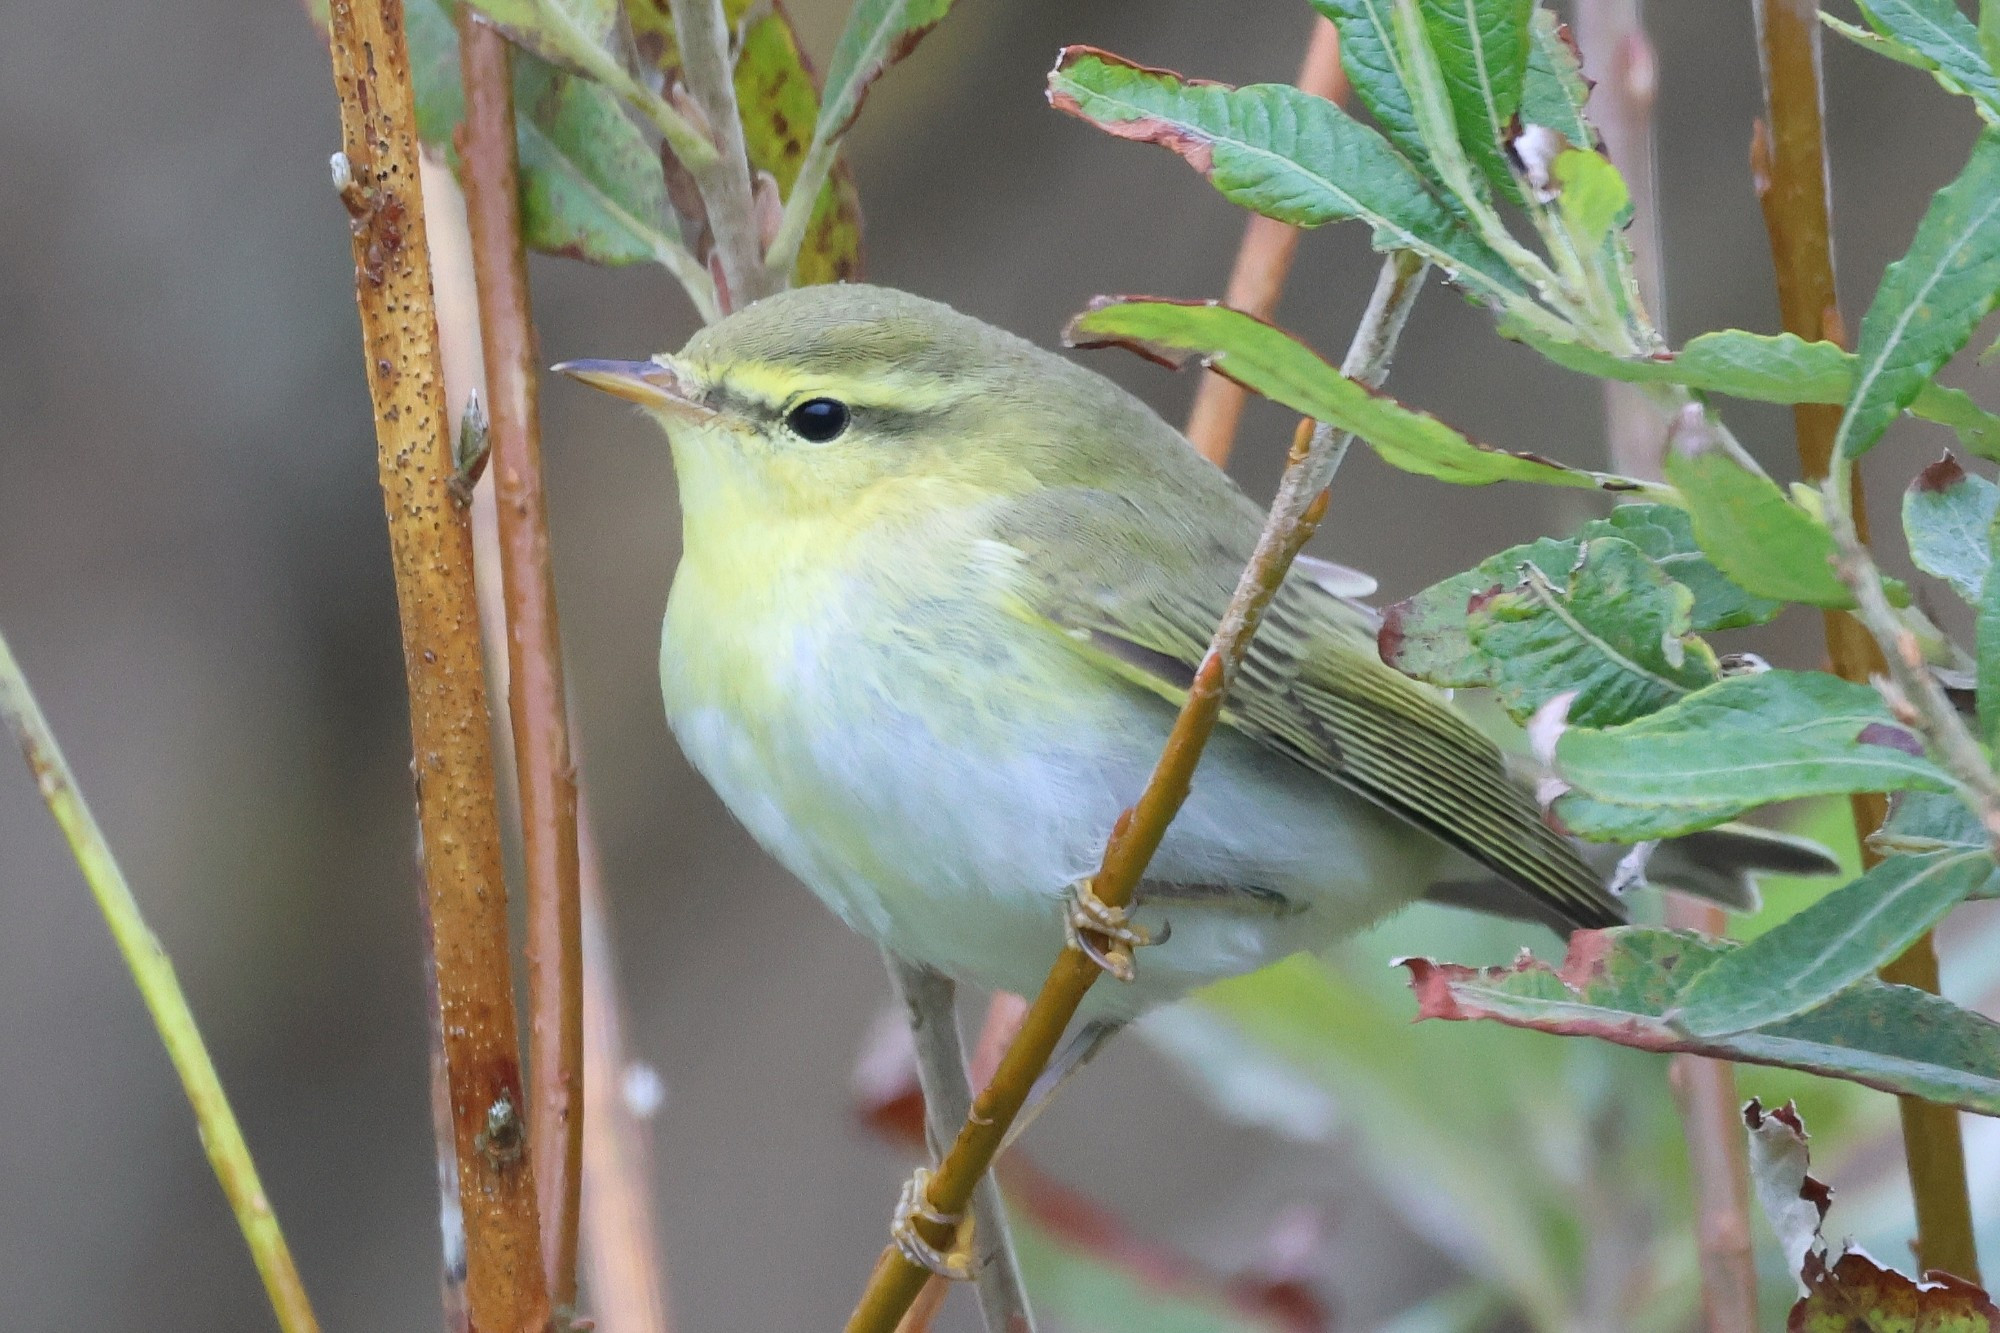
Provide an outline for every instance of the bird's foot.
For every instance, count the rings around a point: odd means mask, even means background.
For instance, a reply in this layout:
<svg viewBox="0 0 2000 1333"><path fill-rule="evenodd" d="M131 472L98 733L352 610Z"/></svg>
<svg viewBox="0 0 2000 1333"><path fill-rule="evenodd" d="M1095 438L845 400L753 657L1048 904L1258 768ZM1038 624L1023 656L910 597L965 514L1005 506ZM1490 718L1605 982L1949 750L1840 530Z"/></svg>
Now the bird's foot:
<svg viewBox="0 0 2000 1333"><path fill-rule="evenodd" d="M1170 928L1163 927L1158 936L1132 923L1130 907L1113 907L1103 902L1096 894L1089 879L1082 879L1072 885L1068 893L1065 917L1065 942L1119 981L1134 981L1135 971L1132 953L1133 949L1164 943L1170 934Z"/></svg>
<svg viewBox="0 0 2000 1333"><path fill-rule="evenodd" d="M928 1169L919 1167L904 1185L892 1220L891 1237L896 1250L912 1264L949 1280L964 1281L973 1278L971 1263L971 1231L962 1214L942 1214L930 1208L927 1195L931 1174ZM924 1236L916 1225L920 1221L954 1229L955 1238L949 1251L941 1251Z"/></svg>

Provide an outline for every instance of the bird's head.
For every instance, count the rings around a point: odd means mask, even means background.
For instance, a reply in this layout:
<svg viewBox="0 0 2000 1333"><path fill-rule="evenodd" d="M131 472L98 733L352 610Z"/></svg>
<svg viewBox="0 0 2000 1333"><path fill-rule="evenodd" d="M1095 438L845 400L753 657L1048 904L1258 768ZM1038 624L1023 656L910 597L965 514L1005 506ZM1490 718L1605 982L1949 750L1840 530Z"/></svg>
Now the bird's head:
<svg viewBox="0 0 2000 1333"><path fill-rule="evenodd" d="M769 518L785 514L835 515L859 505L1011 494L1045 485L1101 483L1104 468L1125 468L1134 433L1171 431L1146 407L1093 372L944 305L889 288L833 284L791 290L760 301L697 333L679 353L635 361L568 361L555 369L647 408L672 439L684 510L691 521L710 503L753 507Z"/></svg>

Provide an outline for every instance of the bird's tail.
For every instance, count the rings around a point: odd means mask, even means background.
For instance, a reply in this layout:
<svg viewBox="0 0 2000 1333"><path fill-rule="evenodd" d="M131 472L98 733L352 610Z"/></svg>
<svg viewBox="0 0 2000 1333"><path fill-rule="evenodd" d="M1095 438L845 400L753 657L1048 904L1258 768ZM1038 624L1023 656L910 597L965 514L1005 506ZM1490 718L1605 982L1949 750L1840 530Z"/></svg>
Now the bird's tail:
<svg viewBox="0 0 2000 1333"><path fill-rule="evenodd" d="M1837 858L1817 841L1747 824L1731 823L1664 841L1627 847L1610 844L1577 844L1585 860L1597 870L1615 898L1647 885L1710 901L1736 913L1754 913L1761 904L1756 878L1766 874L1810 876L1836 874L1842 868ZM1539 921L1564 934L1573 926L1509 883L1496 876L1445 881L1432 886L1425 896L1431 900L1508 918Z"/></svg>

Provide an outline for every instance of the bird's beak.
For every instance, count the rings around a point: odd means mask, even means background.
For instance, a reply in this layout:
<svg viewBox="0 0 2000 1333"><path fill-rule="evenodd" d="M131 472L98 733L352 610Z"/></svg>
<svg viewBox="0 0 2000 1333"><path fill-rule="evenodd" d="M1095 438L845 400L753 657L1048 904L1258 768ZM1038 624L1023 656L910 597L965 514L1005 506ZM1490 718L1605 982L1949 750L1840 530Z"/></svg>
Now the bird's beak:
<svg viewBox="0 0 2000 1333"><path fill-rule="evenodd" d="M688 381L671 362L661 359L634 361L586 359L569 361L556 365L552 369L603 391L653 409L696 418L712 417L716 412L700 399Z"/></svg>

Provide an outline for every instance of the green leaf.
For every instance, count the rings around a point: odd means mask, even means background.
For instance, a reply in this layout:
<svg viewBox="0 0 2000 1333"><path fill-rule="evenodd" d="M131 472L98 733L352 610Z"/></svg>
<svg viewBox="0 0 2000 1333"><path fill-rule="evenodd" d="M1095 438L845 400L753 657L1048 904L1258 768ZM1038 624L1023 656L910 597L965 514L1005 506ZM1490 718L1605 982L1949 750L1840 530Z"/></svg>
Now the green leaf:
<svg viewBox="0 0 2000 1333"><path fill-rule="evenodd" d="M1990 841L1973 810L1955 796L1919 790L1898 793L1892 803L1889 818L1868 840L1871 847L1885 854L1923 855L1988 849Z"/></svg>
<svg viewBox="0 0 2000 1333"><path fill-rule="evenodd" d="M1752 595L1737 585L1702 553L1694 537L1692 521L1687 511L1667 504L1624 504L1614 509L1607 517L1587 523L1578 535L1585 541L1601 536L1619 536L1637 546L1670 577L1693 593L1692 628L1700 633L1767 623L1783 609L1783 602Z"/></svg>
<svg viewBox="0 0 2000 1333"><path fill-rule="evenodd" d="M1978 605L1992 561L1990 535L2000 503L2000 487L1982 477L1969 474L1948 454L1922 471L1904 495L1902 516L1912 560L1919 568L1950 583L1968 603Z"/></svg>
<svg viewBox="0 0 2000 1333"><path fill-rule="evenodd" d="M1724 679L1663 710L1623 726L1601 730L1573 727L1562 734L1556 746L1556 768L1575 790L1557 801L1556 812L1573 831L1593 838L1637 840L1693 832L1767 803L1805 796L1909 789L1954 790L1950 777L1921 753L1921 742L1894 719L1874 689L1818 672L1773 671Z"/></svg>
<svg viewBox="0 0 2000 1333"><path fill-rule="evenodd" d="M1667 1017L1681 1029L1695 1036L1712 1036L1763 1027L1812 1008L1894 958L1990 878L1995 864L1983 849L1931 856L1894 856L1704 970L1682 994L1679 1009Z"/></svg>
<svg viewBox="0 0 2000 1333"><path fill-rule="evenodd" d="M808 154L819 111L819 89L787 12L773 0L772 9L741 32L734 79L751 168L772 173L782 195L788 198ZM862 272L862 223L858 193L844 159L838 159L814 209L794 274L799 285L857 280Z"/></svg>
<svg viewBox="0 0 2000 1333"><path fill-rule="evenodd" d="M1489 183L1508 197L1518 197L1519 189L1505 147L1510 125L1520 107L1529 49L1529 28L1535 0L1417 0L1451 105L1461 146Z"/></svg>
<svg viewBox="0 0 2000 1333"><path fill-rule="evenodd" d="M1342 63L1353 90L1388 140L1422 171L1429 167L1429 152L1417 128L1400 53L1390 37L1395 0L1311 0L1315 8L1337 27Z"/></svg>
<svg viewBox="0 0 2000 1333"><path fill-rule="evenodd" d="M610 266L660 259L677 239L656 154L610 93L601 86L517 53L515 77L523 239L531 248Z"/></svg>
<svg viewBox="0 0 2000 1333"><path fill-rule="evenodd" d="M1630 217L1632 202L1622 174L1603 155L1587 149L1569 148L1558 154L1552 166L1553 177L1562 187L1558 200L1561 211L1572 232L1593 247L1602 243Z"/></svg>
<svg viewBox="0 0 2000 1333"><path fill-rule="evenodd" d="M1665 457L1665 475L1681 493L1702 551L1737 584L1756 595L1838 609L1853 607L1852 595L1834 573L1831 561L1836 550L1831 532L1817 515L1792 502L1768 477L1751 470L1724 448L1701 436L1678 438ZM1907 589L1891 580L1891 597L1906 603Z"/></svg>
<svg viewBox="0 0 2000 1333"><path fill-rule="evenodd" d="M1188 82L1170 71L1148 69L1086 46L1065 48L1048 79L1050 104L1122 138L1157 144L1179 154L1232 202L1300 227L1358 218L1372 227L1376 249L1409 249L1422 255L1484 302L1503 305L1526 294L1514 273L1377 133L1352 119L1336 105L1287 85L1230 86Z"/></svg>
<svg viewBox="0 0 2000 1333"><path fill-rule="evenodd" d="M1497 699L1520 722L1557 694L1576 691L1568 716L1575 726L1604 726L1625 722L1660 709L1717 680L1716 655L1691 630L1692 593L1670 579L1630 542L1604 536L1588 542L1560 585L1530 562L1518 570L1512 590L1474 601L1467 618L1470 640L1492 665Z"/></svg>
<svg viewBox="0 0 2000 1333"><path fill-rule="evenodd" d="M1981 320L2000 302L2000 130L1982 133L1963 172L1934 197L1907 253L1888 268L1861 326L1857 351L1858 369L1834 446L1839 457L1854 458L1866 452L1901 411L1915 400L1929 378L1966 343ZM1950 0L1937 0L1963 21Z"/></svg>
<svg viewBox="0 0 2000 1333"><path fill-rule="evenodd" d="M471 0L474 8L501 29L518 44L549 62L571 71L604 81L628 71L617 53L621 41L618 0Z"/></svg>
<svg viewBox="0 0 2000 1333"><path fill-rule="evenodd" d="M1731 1061L1794 1068L1990 1115L2000 1115L2000 1025L1927 992L1864 978L1806 1012L1746 1031L1719 1036L1696 1036L1679 1030L1668 1019L1703 973L1738 945L1658 928L1628 927L1576 933L1560 971L1528 956L1508 967L1478 969L1407 958L1421 1018L1484 1019L1561 1035L1590 1036L1648 1051L1698 1054Z"/></svg>
<svg viewBox="0 0 2000 1333"><path fill-rule="evenodd" d="M1492 685L1496 678L1495 663L1472 643L1468 623L1470 605L1521 581L1523 566L1532 566L1549 578L1564 579L1578 558L1579 542L1544 538L1534 543L1512 547L1385 610L1380 639L1384 660L1405 674L1445 688L1466 688Z"/></svg>
<svg viewBox="0 0 2000 1333"><path fill-rule="evenodd" d="M1979 7L1978 30L1982 52L1989 69L2000 68L2000 4L1993 0L1981 0Z"/></svg>
<svg viewBox="0 0 2000 1333"><path fill-rule="evenodd" d="M1537 4L1531 18L1530 45L1520 111L1523 122L1542 125L1560 132L1572 146L1591 147L1598 138L1583 113L1591 89L1581 70L1579 56L1554 11Z"/></svg>
<svg viewBox="0 0 2000 1333"><path fill-rule="evenodd" d="M1939 71L1936 63L1903 43L1842 19L1823 10L1818 16L1825 27L1860 47L1894 61L1935 74ZM1943 78L1938 81L1956 94L1963 94L1965 90Z"/></svg>
<svg viewBox="0 0 2000 1333"><path fill-rule="evenodd" d="M906 57L950 9L951 0L855 0L828 64L821 110L813 135L816 143L830 143L842 136L853 123L871 86L889 67Z"/></svg>
<svg viewBox="0 0 2000 1333"><path fill-rule="evenodd" d="M679 244L657 157L647 140L603 86L561 70L528 51L516 50L512 58L523 238L531 248L611 266L664 259ZM464 115L455 6L440 0L412 0L404 9L420 137L458 165L454 134Z"/></svg>
<svg viewBox="0 0 2000 1333"><path fill-rule="evenodd" d="M1846 402L1853 384L1857 358L1830 342L1808 342L1792 334L1764 335L1733 329L1699 335L1673 356L1622 357L1503 319L1500 333L1531 345L1556 364L1584 374L1631 383L1669 383L1750 400L1785 404ZM2000 416L1981 409L1962 391L1927 382L1909 408L1913 414L1952 427L1970 450L1984 457L2000 457Z"/></svg>
<svg viewBox="0 0 2000 1333"><path fill-rule="evenodd" d="M1983 52L1979 32L1959 8L1955 0L1856 0L1863 17L1876 32L1914 53L1949 89L1971 95L1988 107L2000 109L2000 85Z"/></svg>
<svg viewBox="0 0 2000 1333"><path fill-rule="evenodd" d="M1647 491L1647 484L1620 477L1572 469L1536 455L1506 452L1469 439L1425 412L1416 411L1345 376L1290 334L1250 315L1220 305L1176 302L1153 298L1100 298L1071 322L1064 336L1073 347L1123 345L1176 368L1196 356L1212 369L1296 411L1355 433L1394 467L1458 484L1476 485L1509 480L1620 491Z"/></svg>

